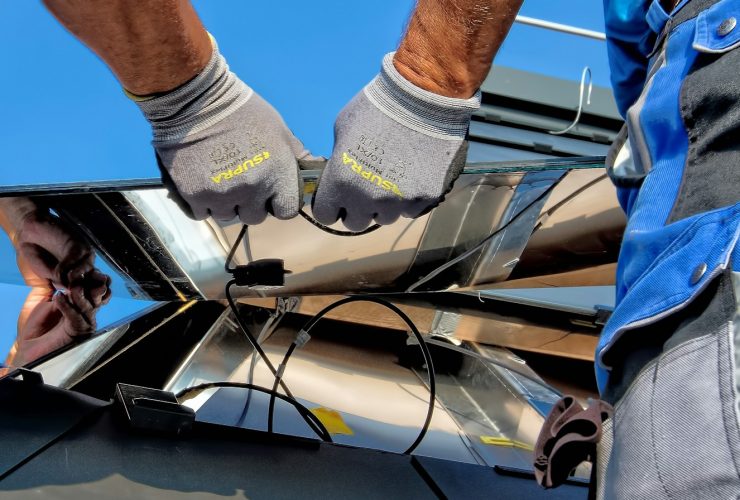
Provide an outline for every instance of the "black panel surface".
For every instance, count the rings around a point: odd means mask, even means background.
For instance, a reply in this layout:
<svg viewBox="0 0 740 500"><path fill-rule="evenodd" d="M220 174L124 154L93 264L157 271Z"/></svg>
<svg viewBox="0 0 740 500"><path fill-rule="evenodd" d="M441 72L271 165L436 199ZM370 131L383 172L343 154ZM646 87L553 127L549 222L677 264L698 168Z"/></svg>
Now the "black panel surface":
<svg viewBox="0 0 740 500"><path fill-rule="evenodd" d="M103 497L158 498L173 498L186 492L197 494L197 498L232 496L254 498L432 498L433 494L412 466L408 457L388 453L335 446L310 446L280 442L261 442L238 438L245 433L234 432L221 438L193 436L179 440L131 433L125 429L107 412L90 427L70 434L0 482L0 495L3 499L20 498L98 498Z"/></svg>
<svg viewBox="0 0 740 500"><path fill-rule="evenodd" d="M484 467L424 457L412 457L368 449L356 448L208 424L198 424L191 434L183 438L172 438L132 431L113 406L67 391L15 381L4 381L0 388L0 421L2 434L1 463L12 468L19 462L24 462L0 479L0 495L3 499L28 498L82 499L89 498L181 498L184 492L200 498L246 497L259 498L463 498L571 499L586 498L587 488L568 485L545 492L529 477L498 473Z"/></svg>
<svg viewBox="0 0 740 500"><path fill-rule="evenodd" d="M557 500L573 500L586 499L588 495L588 487L566 484L551 490L545 490L538 485L533 478L511 475L501 474L487 467L466 464L427 457L414 457L417 467L426 478L428 482L433 483L432 487L451 500L458 499L533 499L537 498Z"/></svg>
<svg viewBox="0 0 740 500"><path fill-rule="evenodd" d="M61 390L42 384L36 385L25 381L6 378L0 381L0 479L13 468L71 429L83 419L108 403L91 398L74 392Z"/></svg>

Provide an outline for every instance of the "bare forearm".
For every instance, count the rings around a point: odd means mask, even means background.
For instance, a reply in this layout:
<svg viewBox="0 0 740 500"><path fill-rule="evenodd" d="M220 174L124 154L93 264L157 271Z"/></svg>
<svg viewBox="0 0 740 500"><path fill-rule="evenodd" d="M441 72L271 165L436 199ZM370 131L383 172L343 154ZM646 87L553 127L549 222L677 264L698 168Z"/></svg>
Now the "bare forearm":
<svg viewBox="0 0 740 500"><path fill-rule="evenodd" d="M419 0L404 37L394 58L394 66L408 80L420 87L435 93L451 97L468 98L474 94L489 72L493 59L509 31L523 0Z"/></svg>
<svg viewBox="0 0 740 500"><path fill-rule="evenodd" d="M35 203L28 198L22 197L12 197L8 198L0 198L0 224L15 246L15 237L25 218L38 209Z"/></svg>
<svg viewBox="0 0 740 500"><path fill-rule="evenodd" d="M212 53L212 48L207 33L189 2L185 0L44 0L44 4L59 21L75 36L105 61L125 89L135 94L146 95L170 90L186 82L198 74L207 63Z"/></svg>

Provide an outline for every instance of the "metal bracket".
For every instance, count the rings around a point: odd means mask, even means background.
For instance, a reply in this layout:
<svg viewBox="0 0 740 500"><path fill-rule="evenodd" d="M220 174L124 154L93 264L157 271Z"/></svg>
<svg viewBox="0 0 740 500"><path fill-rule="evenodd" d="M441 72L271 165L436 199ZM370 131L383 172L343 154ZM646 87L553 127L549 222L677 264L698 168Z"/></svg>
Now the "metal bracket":
<svg viewBox="0 0 740 500"><path fill-rule="evenodd" d="M181 405L173 393L161 390L119 383L116 387L115 394L115 399L131 427L139 430L154 431L168 434L181 435L191 430L195 419L195 413L191 408Z"/></svg>

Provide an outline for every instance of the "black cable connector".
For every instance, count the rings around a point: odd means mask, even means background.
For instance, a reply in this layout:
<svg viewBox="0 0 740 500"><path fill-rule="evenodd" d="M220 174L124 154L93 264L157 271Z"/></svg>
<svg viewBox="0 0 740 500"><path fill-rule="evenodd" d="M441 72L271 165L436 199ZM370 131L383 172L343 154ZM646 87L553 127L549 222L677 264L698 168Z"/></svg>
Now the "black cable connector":
<svg viewBox="0 0 740 500"><path fill-rule="evenodd" d="M248 229L248 225L243 225L237 237L228 254L224 267L225 271L233 276L234 284L238 286L283 286L285 281L285 275L291 272L284 269L284 261L281 259L263 259L252 261L246 264L233 267L230 266L237 249L247 234Z"/></svg>
<svg viewBox="0 0 740 500"><path fill-rule="evenodd" d="M237 286L283 286L285 282L285 275L291 272L284 269L284 261L281 259L260 259L244 265L240 265L230 269Z"/></svg>
<svg viewBox="0 0 740 500"><path fill-rule="evenodd" d="M245 269L260 262L271 261L272 264L262 268L264 274L274 278L277 274L278 265L274 263L279 262L279 267L282 271L282 277L284 281L284 274L283 261L279 259L265 259L252 262L243 266L230 267L231 262L248 229L248 225L243 225L241 230L230 250L224 266L226 272L234 275L234 279L228 281L225 287L225 295L229 306L242 332L273 375L277 378L277 371L244 321L231 294L231 288L238 284L236 276L237 271L242 273L242 282L249 281L255 279L255 273L248 274ZM316 418L308 418L305 414L301 413L309 426L320 436L328 442L332 442L330 435L321 421ZM279 385L283 388L288 398L295 401L291 392L285 383L281 381ZM267 390L263 388L258 389L254 386L254 390ZM256 286L252 285L238 285L240 286ZM245 268L242 272L239 268Z"/></svg>
<svg viewBox="0 0 740 500"><path fill-rule="evenodd" d="M284 261L280 259L264 259L233 267L229 267L237 249L247 233L248 226L244 225L229 252L224 269L234 277L225 286L226 299L239 326L274 377L273 390L258 387L251 384L230 383L226 382L206 384L188 389L223 386L233 386L262 391L270 395L268 414L268 432L273 433L275 399L282 399L292 404L298 408L297 403L284 381L283 377L287 363L294 351L306 343L310 338L309 332L328 312L346 303L357 301L372 302L391 310L405 322L418 343L429 374L429 387L430 395L426 416L420 431L413 443L403 452L410 455L425 437L432 419L436 397L435 373L431 355L419 330L407 315L397 307L389 302L376 297L348 297L329 305L310 319L291 345L277 369L273 365L241 317L231 293L232 286L283 285L285 274L291 272L284 269ZM309 412L298 411L306 422L321 438L328 442L332 442L331 435L321 421ZM381 226L375 225L361 232L352 234L356 236L374 231ZM281 386L287 395L282 397L277 391Z"/></svg>

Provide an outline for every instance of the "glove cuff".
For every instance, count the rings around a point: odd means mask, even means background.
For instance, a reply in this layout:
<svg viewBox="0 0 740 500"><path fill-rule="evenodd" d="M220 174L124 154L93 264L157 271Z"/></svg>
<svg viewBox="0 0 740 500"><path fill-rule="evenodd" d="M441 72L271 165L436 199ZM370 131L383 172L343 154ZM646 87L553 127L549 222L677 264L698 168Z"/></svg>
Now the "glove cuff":
<svg viewBox="0 0 740 500"><path fill-rule="evenodd" d="M394 120L416 131L432 137L450 140L463 140L467 132L471 115L480 108L481 92L477 91L475 95L468 99L453 98L439 95L420 88L408 81L398 72L393 64L394 51L384 57L380 74L364 88L365 95L379 110Z"/></svg>
<svg viewBox="0 0 740 500"><path fill-rule="evenodd" d="M201 132L229 116L250 99L253 93L252 89L231 72L214 39L210 37L213 43L213 53L205 68L194 78L172 91L149 98L133 98L152 127L154 143L178 141L189 135Z"/></svg>

